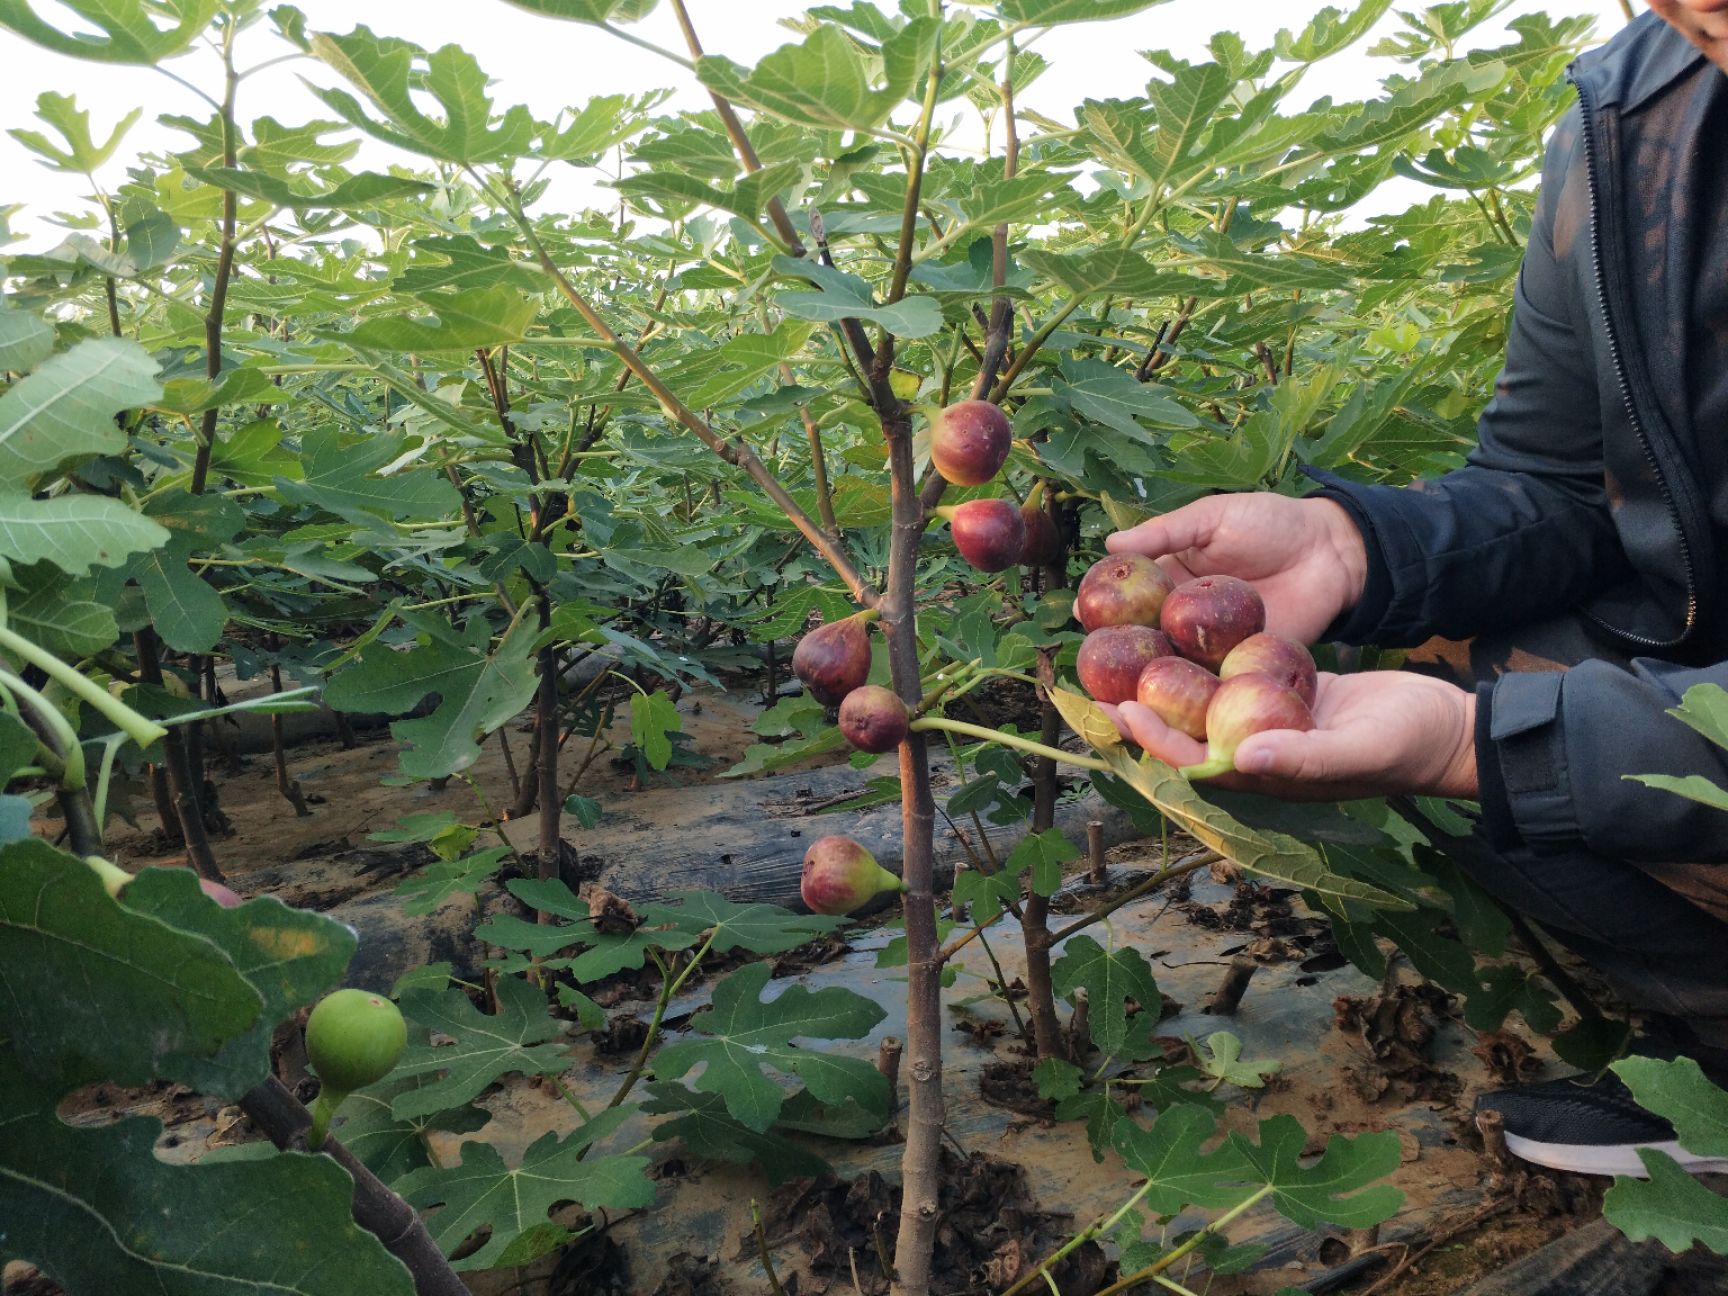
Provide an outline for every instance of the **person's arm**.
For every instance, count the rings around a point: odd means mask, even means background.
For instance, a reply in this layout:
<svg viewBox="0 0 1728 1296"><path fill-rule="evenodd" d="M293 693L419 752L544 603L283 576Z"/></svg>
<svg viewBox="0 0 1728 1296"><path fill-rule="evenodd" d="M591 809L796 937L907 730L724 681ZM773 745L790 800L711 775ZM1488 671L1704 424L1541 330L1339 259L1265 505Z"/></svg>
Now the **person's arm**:
<svg viewBox="0 0 1728 1296"><path fill-rule="evenodd" d="M1603 661L1586 661L1564 672L1509 674L1477 690L1475 725L1485 831L1502 845L1521 840L1537 852L1552 853L1581 847L1609 857L1648 862L1728 862L1728 820L1721 811L1627 778L1632 774L1699 775L1719 786L1728 787L1728 753L1664 711L1679 704L1686 690L1702 683L1728 687L1728 662L1696 669L1640 658L1627 670Z"/></svg>
<svg viewBox="0 0 1728 1296"><path fill-rule="evenodd" d="M1364 485L1317 473L1326 486L1317 494L1346 508L1364 538L1368 555L1367 581L1353 608L1329 627L1325 637L1345 642L1407 647L1436 634L1458 639L1559 613L1580 604L1592 590L1630 573L1607 507L1598 402L1599 376L1592 366L1579 285L1555 244L1590 236L1578 214L1583 195L1565 188L1585 183L1572 155L1580 147L1576 110L1561 123L1550 142L1541 195L1519 276L1506 360L1493 398L1478 421L1479 443L1463 469L1403 487Z"/></svg>

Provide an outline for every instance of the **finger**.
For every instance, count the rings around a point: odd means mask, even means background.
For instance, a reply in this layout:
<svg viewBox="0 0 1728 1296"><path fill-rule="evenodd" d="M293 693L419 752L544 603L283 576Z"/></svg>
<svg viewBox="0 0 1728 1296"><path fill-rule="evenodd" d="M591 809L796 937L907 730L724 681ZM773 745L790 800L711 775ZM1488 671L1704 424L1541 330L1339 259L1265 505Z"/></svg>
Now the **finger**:
<svg viewBox="0 0 1728 1296"><path fill-rule="evenodd" d="M1152 710L1135 702L1123 702L1116 708L1119 718L1118 723L1145 752L1172 765L1181 766L1195 764L1205 758L1205 747L1193 738L1169 726Z"/></svg>
<svg viewBox="0 0 1728 1296"><path fill-rule="evenodd" d="M1357 778L1368 772L1359 740L1334 730L1317 729L1312 731L1278 730L1262 731L1243 740L1235 753L1235 766L1242 774L1301 783L1325 783Z"/></svg>
<svg viewBox="0 0 1728 1296"><path fill-rule="evenodd" d="M1209 542L1216 529L1216 509L1211 498L1188 505L1147 521L1127 530L1114 533L1106 538L1106 549L1112 553L1138 553L1154 558L1203 547Z"/></svg>
<svg viewBox="0 0 1728 1296"><path fill-rule="evenodd" d="M1130 741L1135 741L1134 736L1127 726L1126 722L1120 714L1118 706L1113 703L1095 703L1101 711L1106 715L1117 728L1122 737Z"/></svg>

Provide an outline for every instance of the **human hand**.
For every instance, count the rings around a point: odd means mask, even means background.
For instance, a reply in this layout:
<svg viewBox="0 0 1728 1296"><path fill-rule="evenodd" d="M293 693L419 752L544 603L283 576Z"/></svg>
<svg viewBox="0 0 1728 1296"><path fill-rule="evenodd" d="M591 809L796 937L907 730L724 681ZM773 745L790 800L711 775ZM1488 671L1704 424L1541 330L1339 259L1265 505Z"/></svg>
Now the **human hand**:
<svg viewBox="0 0 1728 1296"><path fill-rule="evenodd" d="M1236 752L1237 772L1213 779L1219 786L1292 800L1343 800L1402 793L1473 799L1478 795L1474 740L1476 696L1445 681L1401 671L1373 671L1344 675L1320 673L1312 731L1269 730L1244 738ZM1152 710L1133 702L1102 706L1123 734L1152 755L1180 768L1206 759L1206 745L1166 725Z"/></svg>
<svg viewBox="0 0 1728 1296"><path fill-rule="evenodd" d="M1295 499L1267 492L1210 496L1107 537L1106 546L1111 553L1136 553L1155 558L1177 583L1205 575L1229 575L1254 583L1267 608L1267 630L1312 644L1333 620L1359 600L1366 577L1367 557L1363 539L1343 507L1328 499Z"/></svg>

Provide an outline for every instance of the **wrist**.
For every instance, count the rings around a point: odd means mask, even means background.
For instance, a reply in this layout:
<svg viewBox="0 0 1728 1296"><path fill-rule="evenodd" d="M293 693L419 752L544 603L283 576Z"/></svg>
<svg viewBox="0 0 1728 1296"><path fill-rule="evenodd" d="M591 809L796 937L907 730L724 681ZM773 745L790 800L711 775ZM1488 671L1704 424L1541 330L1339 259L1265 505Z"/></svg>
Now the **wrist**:
<svg viewBox="0 0 1728 1296"><path fill-rule="evenodd" d="M1336 501L1325 498L1312 498L1302 501L1306 506L1313 509L1323 531L1332 562L1340 580L1340 603L1336 611L1340 614L1350 611L1361 600L1366 584L1368 563L1367 546L1362 534L1348 510Z"/></svg>
<svg viewBox="0 0 1728 1296"><path fill-rule="evenodd" d="M1474 691L1458 690L1459 702L1457 724L1451 747L1451 753L1434 789L1434 795L1466 800L1478 800L1479 784L1476 748L1477 697Z"/></svg>

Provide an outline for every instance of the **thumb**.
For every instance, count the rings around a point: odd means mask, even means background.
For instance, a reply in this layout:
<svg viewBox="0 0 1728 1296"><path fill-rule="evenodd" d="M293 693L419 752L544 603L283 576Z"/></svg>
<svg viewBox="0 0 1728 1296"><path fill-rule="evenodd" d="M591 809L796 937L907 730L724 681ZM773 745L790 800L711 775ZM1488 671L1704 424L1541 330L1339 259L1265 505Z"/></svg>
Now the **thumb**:
<svg viewBox="0 0 1728 1296"><path fill-rule="evenodd" d="M1272 730L1248 736L1238 746L1235 758L1236 769L1242 773L1305 782L1321 782L1337 777L1343 762L1334 736L1325 731Z"/></svg>
<svg viewBox="0 0 1728 1296"><path fill-rule="evenodd" d="M1155 558L1205 546L1210 540L1216 527L1216 509L1209 498L1196 502L1107 537L1105 547L1109 553L1133 553Z"/></svg>

